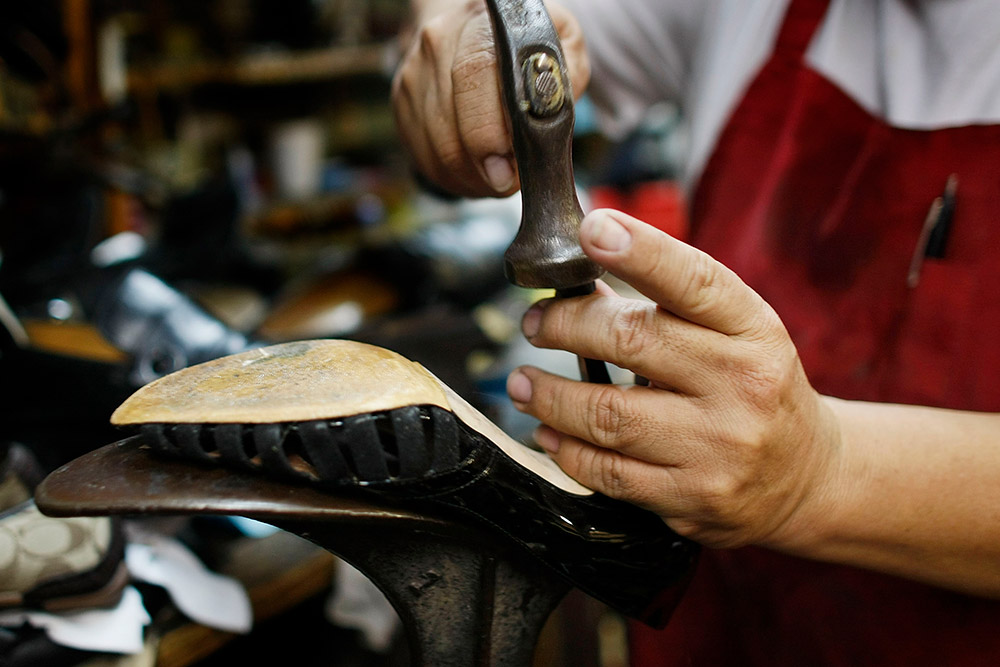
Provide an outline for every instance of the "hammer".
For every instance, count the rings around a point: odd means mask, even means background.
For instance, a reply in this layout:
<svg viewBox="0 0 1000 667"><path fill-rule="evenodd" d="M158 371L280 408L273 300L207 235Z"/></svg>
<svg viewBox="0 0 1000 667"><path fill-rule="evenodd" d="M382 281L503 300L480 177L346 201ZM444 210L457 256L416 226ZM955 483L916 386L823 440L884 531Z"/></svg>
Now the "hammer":
<svg viewBox="0 0 1000 667"><path fill-rule="evenodd" d="M583 212L576 193L572 161L572 143L575 118L572 89L559 37L542 0L486 0L495 38L504 106L509 122L522 193L522 216L518 233L505 254L504 274L512 284L530 288L555 288L557 298L585 295L594 292L594 282L605 271L582 252L578 238ZM580 367L583 380L599 383L611 383L607 368L602 361L581 359Z"/></svg>

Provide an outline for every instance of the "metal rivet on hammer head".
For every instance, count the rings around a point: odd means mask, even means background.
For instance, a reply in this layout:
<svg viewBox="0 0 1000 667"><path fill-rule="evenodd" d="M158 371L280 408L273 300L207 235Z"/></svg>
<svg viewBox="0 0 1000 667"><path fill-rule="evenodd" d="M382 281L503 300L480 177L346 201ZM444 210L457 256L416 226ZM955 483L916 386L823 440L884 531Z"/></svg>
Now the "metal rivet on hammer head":
<svg viewBox="0 0 1000 667"><path fill-rule="evenodd" d="M535 55L532 60L532 63L537 73L553 71L554 65L554 60L547 54L541 53Z"/></svg>
<svg viewBox="0 0 1000 667"><path fill-rule="evenodd" d="M554 115L562 108L565 98L565 84L559 62L549 54L544 52L537 52L528 57L524 64L525 91L528 103L528 110L537 117L542 118Z"/></svg>

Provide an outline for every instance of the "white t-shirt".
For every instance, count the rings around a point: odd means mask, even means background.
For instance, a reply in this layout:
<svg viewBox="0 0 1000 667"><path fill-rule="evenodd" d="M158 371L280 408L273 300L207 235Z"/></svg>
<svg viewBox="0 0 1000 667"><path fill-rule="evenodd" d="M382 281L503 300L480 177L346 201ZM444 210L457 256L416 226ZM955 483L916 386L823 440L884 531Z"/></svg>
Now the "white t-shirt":
<svg viewBox="0 0 1000 667"><path fill-rule="evenodd" d="M651 105L665 100L678 103L686 120L688 141L684 178L690 182L698 177L731 111L771 52L790 0L561 0L575 13L583 28L593 68L590 96L597 108L602 127L610 136L621 136L636 126ZM833 0L807 52L807 63L872 113L898 128L933 129L985 123L1000 123L1000 4L995 0Z"/></svg>

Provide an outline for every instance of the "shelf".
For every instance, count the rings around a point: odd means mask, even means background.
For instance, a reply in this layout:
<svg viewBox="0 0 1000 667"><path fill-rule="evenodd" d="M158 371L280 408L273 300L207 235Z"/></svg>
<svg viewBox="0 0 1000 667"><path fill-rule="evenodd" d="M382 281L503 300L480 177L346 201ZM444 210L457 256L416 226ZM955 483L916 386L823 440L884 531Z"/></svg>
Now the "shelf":
<svg viewBox="0 0 1000 667"><path fill-rule="evenodd" d="M373 44L360 46L338 47L284 53L272 52L249 55L230 61L205 61L179 64L164 64L146 68L136 67L129 74L128 81L129 89L134 92L153 92L163 90L177 90L210 84L257 86L322 81L351 76L380 74L385 73L393 45L389 44Z"/></svg>
<svg viewBox="0 0 1000 667"><path fill-rule="evenodd" d="M27 318L22 323L30 341L31 347L36 350L58 355L104 363L117 364L125 363L129 356L109 342L92 324Z"/></svg>

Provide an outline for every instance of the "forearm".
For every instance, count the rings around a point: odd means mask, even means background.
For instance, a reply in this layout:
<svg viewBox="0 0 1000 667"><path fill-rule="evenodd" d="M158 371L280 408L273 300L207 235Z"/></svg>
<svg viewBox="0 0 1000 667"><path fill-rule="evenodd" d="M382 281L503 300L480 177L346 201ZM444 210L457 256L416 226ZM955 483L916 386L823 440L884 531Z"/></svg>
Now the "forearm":
<svg viewBox="0 0 1000 667"><path fill-rule="evenodd" d="M877 570L974 594L1000 598L1000 415L825 399L840 425L842 443L823 488L809 499L769 546L805 557Z"/></svg>

